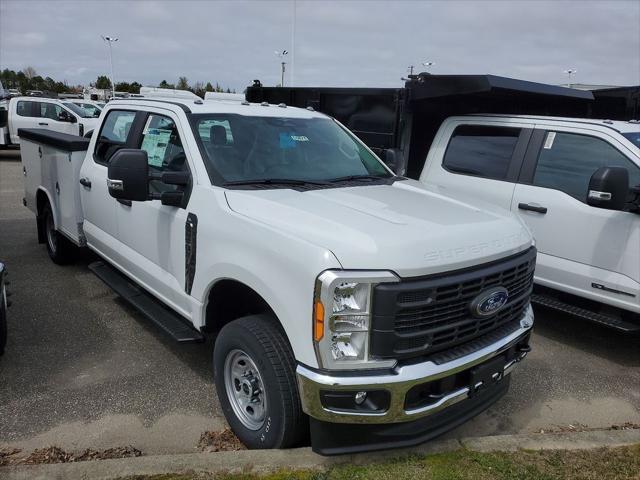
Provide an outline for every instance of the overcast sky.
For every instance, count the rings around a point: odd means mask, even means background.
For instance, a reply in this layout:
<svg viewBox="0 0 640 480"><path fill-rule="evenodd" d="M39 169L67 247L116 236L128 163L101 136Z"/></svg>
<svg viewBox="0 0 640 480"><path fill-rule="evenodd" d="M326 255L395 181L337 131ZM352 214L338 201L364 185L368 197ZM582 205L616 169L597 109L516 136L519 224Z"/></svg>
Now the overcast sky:
<svg viewBox="0 0 640 480"><path fill-rule="evenodd" d="M273 51L286 49L295 54L295 61L289 54L285 84L290 84L292 69L296 86L401 86L408 65L434 61L433 73L488 73L557 84L566 82L565 68L578 69L573 82L618 85L640 84L640 0L544 1L296 1L295 6L295 41L292 45L294 2L289 1L68 1L0 0L0 67L17 70L32 65L40 75L83 85L109 72L108 51L100 35L118 36L113 52L116 81L138 81L145 85L157 85L163 78L172 83L182 74L191 81L210 81L242 91L255 78L270 86L279 83L279 60Z"/></svg>

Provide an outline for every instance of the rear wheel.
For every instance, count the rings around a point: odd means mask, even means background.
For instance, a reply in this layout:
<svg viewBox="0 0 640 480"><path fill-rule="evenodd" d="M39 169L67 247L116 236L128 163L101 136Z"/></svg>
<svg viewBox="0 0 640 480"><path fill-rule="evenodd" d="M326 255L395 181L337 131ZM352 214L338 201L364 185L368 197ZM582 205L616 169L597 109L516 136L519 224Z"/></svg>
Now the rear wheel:
<svg viewBox="0 0 640 480"><path fill-rule="evenodd" d="M45 232L45 236L48 253L53 262L60 265L70 263L74 257L76 247L66 238L56 230L55 224L51 208L48 203L44 208L42 216L43 227Z"/></svg>
<svg viewBox="0 0 640 480"><path fill-rule="evenodd" d="M267 315L254 315L241 318L226 325L217 336L214 352L214 371L217 393L226 418L233 431L248 448L286 448L295 446L307 437L308 421L301 408L295 374L295 363L292 351L284 335L273 318Z"/></svg>

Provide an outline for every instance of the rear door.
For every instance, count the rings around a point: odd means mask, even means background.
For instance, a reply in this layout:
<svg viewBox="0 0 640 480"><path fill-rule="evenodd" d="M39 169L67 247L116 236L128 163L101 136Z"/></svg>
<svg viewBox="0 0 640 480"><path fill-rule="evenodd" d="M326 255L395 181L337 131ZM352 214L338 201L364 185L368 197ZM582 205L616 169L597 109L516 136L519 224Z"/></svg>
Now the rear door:
<svg viewBox="0 0 640 480"><path fill-rule="evenodd" d="M18 130L22 128L44 128L38 125L40 121L39 116L39 109L38 102L28 100L18 99L11 102L12 111L10 113L10 119L9 123L11 142L15 144L19 144Z"/></svg>
<svg viewBox="0 0 640 480"><path fill-rule="evenodd" d="M438 144L432 146L426 167L421 176L421 181L436 185L444 193L453 197L469 200L478 199L505 209L510 209L515 184L532 130L527 124L469 119L448 121L444 128L442 135L438 135Z"/></svg>
<svg viewBox="0 0 640 480"><path fill-rule="evenodd" d="M593 129L562 127L546 127L539 125L527 153L520 180L513 197L512 210L520 214L533 231L539 252L536 276L538 283L589 298L627 308L638 305L640 274L640 215L626 211L614 211L589 206L586 201L589 181L595 171L602 166L623 166L629 171L631 186L640 184L640 158L615 139L616 135Z"/></svg>
<svg viewBox="0 0 640 480"><path fill-rule="evenodd" d="M119 239L116 218L116 209L117 201L109 195L106 181L109 161L115 152L122 148L133 147L130 141L133 136L132 132L137 113L134 111L113 109L108 112L100 128L98 136L94 138L90 144L89 151L80 171L80 182L79 186L84 216L84 230L88 244L97 250L104 256L113 261L120 255L121 243Z"/></svg>

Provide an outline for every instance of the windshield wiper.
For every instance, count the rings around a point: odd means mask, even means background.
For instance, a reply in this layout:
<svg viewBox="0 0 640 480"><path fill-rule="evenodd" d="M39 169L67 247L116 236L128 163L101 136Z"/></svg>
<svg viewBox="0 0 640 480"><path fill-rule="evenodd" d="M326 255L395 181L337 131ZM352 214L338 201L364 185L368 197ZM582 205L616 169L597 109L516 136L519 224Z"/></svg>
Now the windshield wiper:
<svg viewBox="0 0 640 480"><path fill-rule="evenodd" d="M296 179L270 178L264 179L250 179L224 182L223 186L261 185L291 185L295 186L318 185L327 185L327 182L319 181Z"/></svg>
<svg viewBox="0 0 640 480"><path fill-rule="evenodd" d="M383 180L381 179L387 180L395 177L391 177L376 175L348 175L350 176L345 176L332 179L328 182L335 183L346 181L368 181Z"/></svg>

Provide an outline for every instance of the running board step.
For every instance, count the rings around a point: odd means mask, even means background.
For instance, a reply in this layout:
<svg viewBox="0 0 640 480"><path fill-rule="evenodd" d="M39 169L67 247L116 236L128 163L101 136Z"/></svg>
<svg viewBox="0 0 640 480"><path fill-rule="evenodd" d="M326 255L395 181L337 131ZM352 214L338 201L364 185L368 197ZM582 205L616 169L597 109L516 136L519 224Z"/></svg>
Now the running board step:
<svg viewBox="0 0 640 480"><path fill-rule="evenodd" d="M139 287L117 270L106 263L98 260L87 267L108 286L112 288L116 293L178 342L199 342L204 340L203 334L187 324L185 319L173 311L169 309L143 289Z"/></svg>
<svg viewBox="0 0 640 480"><path fill-rule="evenodd" d="M535 304L566 313L622 332L629 333L640 333L640 324L629 322L617 317L591 311L562 301L547 295L535 293L531 295L531 302Z"/></svg>

